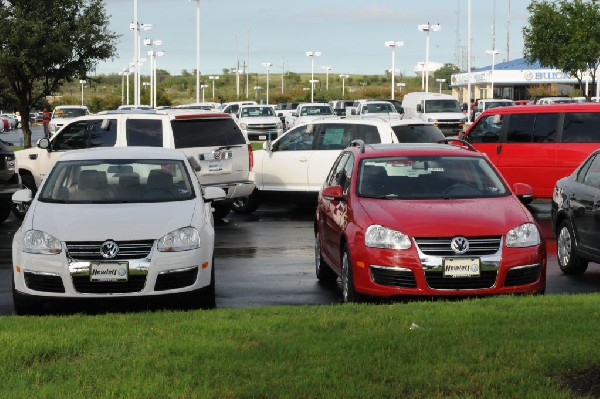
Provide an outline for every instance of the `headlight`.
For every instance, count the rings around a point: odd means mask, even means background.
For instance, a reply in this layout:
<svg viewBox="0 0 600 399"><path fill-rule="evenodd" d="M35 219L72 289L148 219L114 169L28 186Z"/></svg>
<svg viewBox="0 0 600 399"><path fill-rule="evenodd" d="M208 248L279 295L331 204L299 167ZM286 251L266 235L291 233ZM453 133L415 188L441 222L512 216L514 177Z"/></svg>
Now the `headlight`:
<svg viewBox="0 0 600 399"><path fill-rule="evenodd" d="M246 130L247 128L247 124L245 123L240 123L240 129Z"/></svg>
<svg viewBox="0 0 600 399"><path fill-rule="evenodd" d="M392 249L409 249L411 246L410 238L406 235L400 232L378 225L372 225L367 228L365 236L365 245L368 247Z"/></svg>
<svg viewBox="0 0 600 399"><path fill-rule="evenodd" d="M197 229L193 227L184 227L167 234L158 241L157 246L158 251L163 252L174 252L192 250L200 247L200 237Z"/></svg>
<svg viewBox="0 0 600 399"><path fill-rule="evenodd" d="M509 247L528 247L538 245L540 244L540 237L539 232L536 226L532 223L525 223L509 231L506 235L506 245Z"/></svg>
<svg viewBox="0 0 600 399"><path fill-rule="evenodd" d="M61 242L51 235L41 231L35 230L29 230L24 234L23 241L23 251L27 253L40 254L59 254L62 250Z"/></svg>
<svg viewBox="0 0 600 399"><path fill-rule="evenodd" d="M437 119L433 118L428 118L428 122L430 122L437 123Z"/></svg>

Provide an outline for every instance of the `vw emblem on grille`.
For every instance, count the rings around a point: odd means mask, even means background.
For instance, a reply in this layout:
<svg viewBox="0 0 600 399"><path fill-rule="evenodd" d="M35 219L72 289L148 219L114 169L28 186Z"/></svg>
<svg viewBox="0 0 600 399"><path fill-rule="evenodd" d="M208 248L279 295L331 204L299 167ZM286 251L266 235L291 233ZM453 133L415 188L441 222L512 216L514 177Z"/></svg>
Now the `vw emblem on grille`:
<svg viewBox="0 0 600 399"><path fill-rule="evenodd" d="M453 251L458 254L463 254L469 250L469 243L467 239L464 237L460 236L458 237L454 237L451 241L450 246Z"/></svg>
<svg viewBox="0 0 600 399"><path fill-rule="evenodd" d="M214 150L213 152L213 156L215 160L221 160L222 158L222 154L220 150Z"/></svg>
<svg viewBox="0 0 600 399"><path fill-rule="evenodd" d="M116 257L119 252L119 248L117 243L112 240L108 240L101 244L100 249L100 254L101 254L103 258L107 258L108 259Z"/></svg>

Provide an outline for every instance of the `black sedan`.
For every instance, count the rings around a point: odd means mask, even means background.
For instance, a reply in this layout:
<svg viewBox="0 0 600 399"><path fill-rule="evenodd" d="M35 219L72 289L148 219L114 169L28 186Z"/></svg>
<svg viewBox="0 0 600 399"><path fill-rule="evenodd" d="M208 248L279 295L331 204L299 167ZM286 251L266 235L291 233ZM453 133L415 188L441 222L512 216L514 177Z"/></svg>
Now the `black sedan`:
<svg viewBox="0 0 600 399"><path fill-rule="evenodd" d="M557 181L553 194L551 214L552 218L552 226L557 238L557 256L560 269L566 274L581 274L585 272L589 262L600 262L600 150L596 150L570 175Z"/></svg>

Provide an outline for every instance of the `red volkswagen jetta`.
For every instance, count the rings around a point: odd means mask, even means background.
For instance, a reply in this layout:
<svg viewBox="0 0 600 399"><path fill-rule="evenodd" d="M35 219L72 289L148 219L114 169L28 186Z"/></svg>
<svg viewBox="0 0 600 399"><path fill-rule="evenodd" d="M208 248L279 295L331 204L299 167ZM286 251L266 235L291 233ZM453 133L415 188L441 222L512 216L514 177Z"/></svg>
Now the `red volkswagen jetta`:
<svg viewBox="0 0 600 399"><path fill-rule="evenodd" d="M465 142L450 144L416 144L368 145L357 141L341 153L333 166L319 195L315 224L316 243L315 254L317 278L323 281L334 281L341 276L343 302L355 301L365 296L393 297L398 296L457 296L520 293L543 293L545 289L546 267L546 250L538 225L518 197L526 197L532 194L531 186L516 183L510 190L503 178L487 157Z"/></svg>

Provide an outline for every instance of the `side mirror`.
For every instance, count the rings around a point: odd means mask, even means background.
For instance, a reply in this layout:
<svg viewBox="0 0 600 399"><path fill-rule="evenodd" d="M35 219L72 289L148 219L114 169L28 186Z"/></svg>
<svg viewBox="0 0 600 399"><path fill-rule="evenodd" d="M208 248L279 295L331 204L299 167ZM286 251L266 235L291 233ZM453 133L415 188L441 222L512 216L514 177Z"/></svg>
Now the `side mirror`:
<svg viewBox="0 0 600 399"><path fill-rule="evenodd" d="M263 150L270 152L272 151L272 142L270 141L266 141L262 143Z"/></svg>
<svg viewBox="0 0 600 399"><path fill-rule="evenodd" d="M405 112L403 107L399 107L398 112L398 113L403 114L405 113L403 112Z"/></svg>
<svg viewBox="0 0 600 399"><path fill-rule="evenodd" d="M331 186L323 188L321 193L322 197L327 198L333 200L343 200L345 199L343 191L343 188L340 186Z"/></svg>
<svg viewBox="0 0 600 399"><path fill-rule="evenodd" d="M358 115L358 109L352 109L351 111L351 115Z"/></svg>
<svg viewBox="0 0 600 399"><path fill-rule="evenodd" d="M278 115L276 116L282 117L285 115L281 112L276 114Z"/></svg>
<svg viewBox="0 0 600 399"><path fill-rule="evenodd" d="M49 152L50 150L50 142L48 138L42 138L37 142L37 146L42 149L47 149Z"/></svg>
<svg viewBox="0 0 600 399"><path fill-rule="evenodd" d="M417 104L416 109L417 112L422 112L422 109L421 104Z"/></svg>
<svg viewBox="0 0 600 399"><path fill-rule="evenodd" d="M297 117L299 116L297 112L293 112L292 115L292 116Z"/></svg>
<svg viewBox="0 0 600 399"><path fill-rule="evenodd" d="M513 186L513 191L516 196L522 201L526 203L531 201L533 197L533 190L531 186L527 184L521 183L515 183Z"/></svg>
<svg viewBox="0 0 600 399"><path fill-rule="evenodd" d="M203 197L206 202L209 202L223 200L226 198L226 194L224 190L222 188L218 187L217 187L208 186L203 188Z"/></svg>
<svg viewBox="0 0 600 399"><path fill-rule="evenodd" d="M28 203L32 201L33 195L32 191L29 189L23 189L16 191L12 196L12 201L18 203Z"/></svg>

